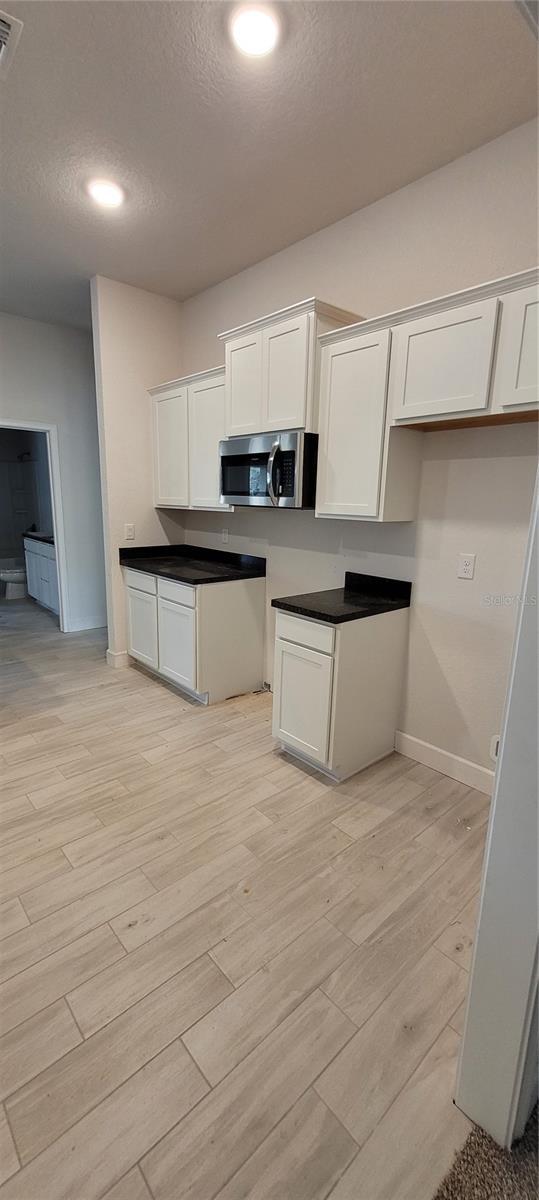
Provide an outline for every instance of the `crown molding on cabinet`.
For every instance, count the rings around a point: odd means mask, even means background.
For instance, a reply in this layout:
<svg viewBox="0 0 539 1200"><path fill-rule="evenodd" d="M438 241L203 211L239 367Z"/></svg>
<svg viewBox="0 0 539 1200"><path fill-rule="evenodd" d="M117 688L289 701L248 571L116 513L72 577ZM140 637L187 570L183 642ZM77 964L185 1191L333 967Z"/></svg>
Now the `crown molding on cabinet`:
<svg viewBox="0 0 539 1200"><path fill-rule="evenodd" d="M464 303L471 303L506 294L535 284L539 282L539 268L533 268L528 270L444 296L403 309L359 321L337 330L321 335L318 340L321 345L345 339L356 334L365 334L383 328L395 326L411 320L456 307Z"/></svg>
<svg viewBox="0 0 539 1200"><path fill-rule="evenodd" d="M278 323L289 318L293 318L304 313L312 312L319 316L339 324L351 325L361 319L358 315L311 297L272 313L268 314L218 334L218 339L224 341Z"/></svg>
<svg viewBox="0 0 539 1200"><path fill-rule="evenodd" d="M197 382L198 380L216 378L220 376L224 377L225 366L222 366L201 371L160 384L148 389L150 395L154 396L176 388L181 388Z"/></svg>

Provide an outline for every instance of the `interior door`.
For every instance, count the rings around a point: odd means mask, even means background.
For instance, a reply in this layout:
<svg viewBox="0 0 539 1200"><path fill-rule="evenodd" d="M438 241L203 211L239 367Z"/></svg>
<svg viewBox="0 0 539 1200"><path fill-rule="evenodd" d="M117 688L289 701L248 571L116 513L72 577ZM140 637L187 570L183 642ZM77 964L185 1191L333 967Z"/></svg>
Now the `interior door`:
<svg viewBox="0 0 539 1200"><path fill-rule="evenodd" d="M188 409L187 388L183 387L172 393L158 394L153 397L154 483L154 502L156 507L189 507L188 438Z"/></svg>
<svg viewBox="0 0 539 1200"><path fill-rule="evenodd" d="M161 673L178 684L196 691L196 610L158 597L159 653L159 669Z"/></svg>
<svg viewBox="0 0 539 1200"><path fill-rule="evenodd" d="M488 406L490 381L499 300L495 298L451 309L405 323L392 329L392 348L390 389L393 419L397 421L444 416L484 410Z"/></svg>
<svg viewBox="0 0 539 1200"><path fill-rule="evenodd" d="M378 513L385 421L390 330L381 330L368 335L353 337L322 347L320 417L316 508L317 513L330 516L375 517Z"/></svg>
<svg viewBox="0 0 539 1200"><path fill-rule="evenodd" d="M132 656L153 669L157 669L158 663L157 597L128 586L127 591L128 617L128 650Z"/></svg>
<svg viewBox="0 0 539 1200"><path fill-rule="evenodd" d="M538 343L539 303L539 289L535 285L509 294L501 298L502 315L494 380L493 408L502 410L537 406L539 400L538 371L539 348Z"/></svg>
<svg viewBox="0 0 539 1200"><path fill-rule="evenodd" d="M259 330L227 342L225 348L225 394L226 428L227 437L260 432L263 426L262 403L262 336Z"/></svg>
<svg viewBox="0 0 539 1200"><path fill-rule="evenodd" d="M273 717L273 736L298 750L309 758L322 764L327 763L328 757L331 716L333 662L331 656L276 638L275 650Z"/></svg>
<svg viewBox="0 0 539 1200"><path fill-rule="evenodd" d="M188 393L189 421L189 469L190 501L191 507L204 508L213 508L220 507L219 500L220 491L219 476L219 441L225 437L225 420L224 375L197 382L189 386Z"/></svg>
<svg viewBox="0 0 539 1200"><path fill-rule="evenodd" d="M305 313L270 326L262 330L262 363L263 429L268 431L304 427L306 422L309 316Z"/></svg>

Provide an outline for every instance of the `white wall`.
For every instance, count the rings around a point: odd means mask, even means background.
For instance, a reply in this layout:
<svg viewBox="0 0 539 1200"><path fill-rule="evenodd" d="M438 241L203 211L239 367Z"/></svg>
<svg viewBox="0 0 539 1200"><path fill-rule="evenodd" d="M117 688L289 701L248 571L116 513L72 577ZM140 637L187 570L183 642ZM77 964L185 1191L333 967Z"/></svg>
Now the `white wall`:
<svg viewBox="0 0 539 1200"><path fill-rule="evenodd" d="M537 265L537 123L533 120L406 187L202 293L182 305L181 342L184 373L223 363L223 346L215 340L217 332L312 295L368 317L387 312Z"/></svg>
<svg viewBox="0 0 539 1200"><path fill-rule="evenodd" d="M517 610L537 461L537 428L532 424L425 434L417 536L414 600L411 612L409 665L400 730L448 752L488 768L494 768L489 756L490 739L500 730ZM474 580L457 579L457 564L459 552L477 553Z"/></svg>
<svg viewBox="0 0 539 1200"><path fill-rule="evenodd" d="M90 338L87 334L64 326L54 325L0 313L0 426L3 420L56 424L58 430L61 492L63 505L67 572L66 588L67 600L66 629L72 630L97 627L105 624L104 570L95 392Z"/></svg>
<svg viewBox="0 0 539 1200"><path fill-rule="evenodd" d="M537 742L538 714L537 673L538 630L537 616L538 548L538 515L536 495L524 571L518 589L523 601L518 606L518 618L484 863L479 916L455 1100L459 1107L502 1145L509 1148L514 1136L519 1137L537 1096L537 845L538 823L537 785L538 775Z"/></svg>
<svg viewBox="0 0 539 1200"><path fill-rule="evenodd" d="M339 585L347 566L407 578L416 577L410 655L411 671L401 729L489 768L488 740L499 727L515 612L489 613L466 607L451 588L455 612L454 634L447 636L448 579L453 580L455 548L476 550L480 575L492 592L518 591L532 491L530 465L535 447L535 432L529 427L425 436L426 461L419 515L418 556L414 564L414 527L407 524L377 527L361 523L317 521L308 513L237 512L229 515L185 515L185 541L219 546L222 526L230 528L230 548L267 554L269 596ZM537 263L537 126L531 122L184 303L181 307L182 370L186 373L222 363L223 352L217 332L313 294L368 317L531 267ZM266 674L271 679L272 618L269 614ZM470 455L477 462L474 486L468 476ZM475 545L459 545L469 527ZM508 491L505 506L499 492L500 484ZM432 546L438 546L438 560L432 564Z"/></svg>
<svg viewBox="0 0 539 1200"><path fill-rule="evenodd" d="M109 638L109 662L122 666L126 659L126 627L124 590L118 559L120 545L158 545L183 541L182 520L169 513L158 513L153 506L153 494L149 386L180 376L180 306L174 301L97 276L92 282L92 316L98 410L101 471L103 482L103 506ZM136 535L133 542L125 543L124 523L134 523Z"/></svg>

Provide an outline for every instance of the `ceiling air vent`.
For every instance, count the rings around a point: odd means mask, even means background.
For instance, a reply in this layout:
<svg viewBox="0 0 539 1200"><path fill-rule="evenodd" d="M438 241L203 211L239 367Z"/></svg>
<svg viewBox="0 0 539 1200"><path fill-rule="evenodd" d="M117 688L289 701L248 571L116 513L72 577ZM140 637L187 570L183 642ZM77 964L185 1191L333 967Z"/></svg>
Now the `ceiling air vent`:
<svg viewBox="0 0 539 1200"><path fill-rule="evenodd" d="M1 11L0 12L0 79L5 77L11 64L14 54L23 26L23 22Z"/></svg>

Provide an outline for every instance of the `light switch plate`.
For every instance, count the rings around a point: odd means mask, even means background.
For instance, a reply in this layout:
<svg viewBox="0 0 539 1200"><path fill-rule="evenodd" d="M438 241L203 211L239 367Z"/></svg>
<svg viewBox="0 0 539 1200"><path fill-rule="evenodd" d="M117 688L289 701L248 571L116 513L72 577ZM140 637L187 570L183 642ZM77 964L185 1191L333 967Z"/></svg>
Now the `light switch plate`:
<svg viewBox="0 0 539 1200"><path fill-rule="evenodd" d="M131 523L126 523L124 526L124 540L134 540L135 536L135 525Z"/></svg>
<svg viewBox="0 0 539 1200"><path fill-rule="evenodd" d="M461 553L459 555L457 577L463 579L473 579L474 575L476 554L472 553Z"/></svg>

